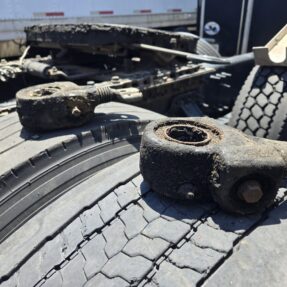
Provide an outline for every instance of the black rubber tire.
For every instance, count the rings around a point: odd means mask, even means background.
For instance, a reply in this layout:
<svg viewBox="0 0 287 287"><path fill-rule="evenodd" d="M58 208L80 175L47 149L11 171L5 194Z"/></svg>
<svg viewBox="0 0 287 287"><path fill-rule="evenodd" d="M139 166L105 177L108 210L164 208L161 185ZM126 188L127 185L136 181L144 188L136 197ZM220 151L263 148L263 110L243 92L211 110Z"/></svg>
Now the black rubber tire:
<svg viewBox="0 0 287 287"><path fill-rule="evenodd" d="M246 76L249 72L252 66L251 62L250 64L244 64L239 67L224 68L224 72L233 76L231 77L227 77L223 76L220 80L212 74L207 76L203 78L203 82L200 88L196 93L197 104L205 115L216 118L223 116L230 112L232 107L241 87L244 80ZM220 53L208 42L202 38L198 38L195 49L195 53L202 55L212 56L217 57L221 57ZM180 34L191 35L192 37L196 37L196 35L190 33L182 32ZM222 70L217 73L223 72Z"/></svg>
<svg viewBox="0 0 287 287"><path fill-rule="evenodd" d="M287 80L287 71L285 68L275 67L265 67L255 66L246 80L233 107L232 114L229 125L238 129L249 135L283 141L287 140L287 88L286 84Z"/></svg>
<svg viewBox="0 0 287 287"><path fill-rule="evenodd" d="M107 151L115 155L119 151L118 140L124 140L123 135L127 134L127 151L134 152L138 149L133 147L132 134L137 134L137 123L111 123L122 119L134 120L138 119L145 120L157 119L163 116L127 105L111 103L97 107L96 111L100 113L94 121L80 128L43 134L32 134L22 129L15 113L0 118L0 175L10 169L11 177L9 184L21 187L20 193L22 202L26 199L22 191L32 189L36 182L41 183L41 191L58 190L58 194L45 204L34 214L30 214L17 230L0 244L0 286L46 286L115 286L120 287L135 286L163 287L168 286L228 286L235 276L241 286L255 285L259 282L266 282L270 286L286 285L279 276L278 268L270 268L269 264L279 264L285 271L282 257L272 256L279 248L283 250L286 244L284 240L286 232L284 217L286 212L286 199L283 191L278 196L278 204L260 217L236 217L228 215L212 204L200 204L175 201L154 193L141 177L138 164L139 158L138 153L129 156L96 173L92 171L90 175L79 177L86 170L88 160L92 159L91 148L99 151L99 136L105 140ZM254 278L254 264L250 270L246 270L246 263L242 268L231 261L244 262L251 259L262 262ZM120 139L107 138L111 125L117 135L122 134ZM16 195L12 188L6 196L9 202L14 198L17 207ZM263 231L264 240L256 240L256 230ZM102 133L89 132L103 124ZM266 251L263 244L271 235L273 239L268 241ZM101 153L103 162L107 160L106 153ZM247 256L244 252L244 247L250 246ZM75 173L70 173L69 160ZM70 185L60 183L72 179ZM254 228L264 224L264 228ZM239 276L245 271L246 276ZM279 278L273 285L274 278ZM273 236L275 230L279 235ZM46 178L42 172L46 170ZM266 281L266 275L271 277Z"/></svg>
<svg viewBox="0 0 287 287"><path fill-rule="evenodd" d="M191 33L184 31L176 31L175 29L176 34L177 34L189 37L192 39L197 39L195 49L195 51L190 51L195 53L201 55L205 55L217 57L221 57L220 53L209 43L205 40L192 33Z"/></svg>
<svg viewBox="0 0 287 287"><path fill-rule="evenodd" d="M196 53L200 55L205 55L217 57L221 57L220 53L215 49L212 45L202 38L199 38L196 45Z"/></svg>
<svg viewBox="0 0 287 287"><path fill-rule="evenodd" d="M138 151L143 130L148 120L134 120L137 114L139 119L144 110L132 107L134 111L134 118L131 122L128 117L116 120L116 114L97 117L88 125L64 131L62 130L40 135L21 128L18 122L16 113L0 119L0 128L2 132L0 139L0 152L2 159L2 166L0 170L0 243L7 237L41 209L68 190L73 184L110 165ZM110 103L107 107L120 106L122 110L129 109L129 105ZM14 154L23 153L23 155L16 157L14 163L9 156L14 149ZM52 179L47 187L43 187L47 179ZM61 187L61 191L53 186L53 181ZM61 166L55 173L54 166ZM155 113L149 112L151 119ZM31 154L27 159L28 149ZM100 111L106 111L100 106ZM116 121L110 121L114 116ZM21 158L26 158L26 160L21 162ZM22 144L27 146L21 149ZM46 139L42 144L42 138ZM31 148L34 144L35 150ZM117 111L113 109L108 111ZM39 145L37 143L39 137Z"/></svg>

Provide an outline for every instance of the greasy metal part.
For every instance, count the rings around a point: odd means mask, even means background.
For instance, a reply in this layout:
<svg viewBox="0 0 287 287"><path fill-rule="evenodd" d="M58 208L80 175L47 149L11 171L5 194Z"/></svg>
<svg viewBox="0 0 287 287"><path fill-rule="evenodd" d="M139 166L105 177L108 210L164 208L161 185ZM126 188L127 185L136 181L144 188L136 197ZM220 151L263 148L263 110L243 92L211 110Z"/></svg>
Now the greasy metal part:
<svg viewBox="0 0 287 287"><path fill-rule="evenodd" d="M35 76L40 78L49 79L55 79L64 78L68 75L58 70L55 66L51 65L52 58L48 56L49 57L44 57L28 58L26 59L22 57L18 60L11 61L1 60L0 65L0 82L5 82L9 79L16 78L20 74L26 74Z"/></svg>
<svg viewBox="0 0 287 287"><path fill-rule="evenodd" d="M16 110L16 102L14 101L8 101L10 102L0 103L0 117L4 116Z"/></svg>
<svg viewBox="0 0 287 287"><path fill-rule="evenodd" d="M176 124L174 125L168 126L168 127L164 129L164 135L166 139L172 141L189 145L202 146L207 144L210 142L211 138L210 134L200 127L181 124Z"/></svg>
<svg viewBox="0 0 287 287"><path fill-rule="evenodd" d="M21 73L22 71L18 63L14 62L7 62L6 60L2 59L0 62L0 82L5 82L9 79L11 79L15 78L17 74Z"/></svg>
<svg viewBox="0 0 287 287"><path fill-rule="evenodd" d="M224 59L228 62L224 63L217 64L215 63L204 63L201 65L207 67L211 67L215 70L219 72L221 72L225 69L228 67L230 68L231 67L239 65L245 63L254 63L254 56L253 52L252 52L244 54L238 55L237 55L230 57ZM227 73L225 76L229 76Z"/></svg>
<svg viewBox="0 0 287 287"><path fill-rule="evenodd" d="M49 79L57 79L63 77L61 78L66 79L69 77L63 72L58 70L57 67L51 65L46 63L40 62L33 60L27 60L23 62L22 67L23 71L28 73L29 74L40 78Z"/></svg>
<svg viewBox="0 0 287 287"><path fill-rule="evenodd" d="M255 56L255 62L257 65L266 66L281 66L286 67L287 65L287 25L285 25L265 46L255 47L253 49Z"/></svg>
<svg viewBox="0 0 287 287"><path fill-rule="evenodd" d="M79 86L70 82L62 82L33 86L19 91L16 96L17 104L17 110L22 125L28 129L45 130L64 128L82 125L92 118L95 106L108 101L116 101L136 104L145 107L151 107L154 105L161 107L163 106L156 103L159 100L164 100L166 105L168 105L172 97L192 91L199 85L199 80L204 74L209 73L209 68L201 68L197 65L177 66L173 69L156 69L152 71L145 71L131 74L122 79L123 73L110 77L110 81L84 86ZM105 75L100 76L105 80Z"/></svg>
<svg viewBox="0 0 287 287"><path fill-rule="evenodd" d="M190 52L195 51L196 44L198 40L197 36L187 35L180 35L176 33L157 30L120 25L96 24L92 25L86 24L82 25L43 25L27 28L27 41L30 42L30 52L37 48L60 49L61 52L51 53L51 57L45 57L27 58L29 49L27 48L19 60L6 62L4 59L0 64L0 81L6 81L10 78L15 78L20 74L29 75L48 80L68 80L73 81L83 79L93 79L98 76L107 74L111 78L113 70L118 70L123 73L138 70L146 70L153 69L158 66L165 65L173 61L175 57L164 57L156 53L148 53L141 51L135 52L132 44L140 42ZM44 49L44 53L49 52ZM71 60L74 65L71 65Z"/></svg>
<svg viewBox="0 0 287 287"><path fill-rule="evenodd" d="M205 62L213 64L229 64L228 58L224 59L225 58L221 58L204 55L197 55L197 54L180 51L174 49L170 49L159 47L153 45L141 44L133 44L133 47L136 48L150 51L168 54L185 58L187 60L191 60L195 62Z"/></svg>
<svg viewBox="0 0 287 287"><path fill-rule="evenodd" d="M20 121L23 126L32 130L46 130L64 128L82 125L91 119L94 114L94 108L99 104L112 101L121 101L121 94L116 90L106 87L90 87L88 86L84 89L77 85L71 82L56 82L54 83L44 84L20 90L16 95L17 109Z"/></svg>
<svg viewBox="0 0 287 287"><path fill-rule="evenodd" d="M23 96L27 91L17 93L17 109L22 124L28 128L46 130L73 126L83 124L92 117L92 109L101 101L94 101L93 97L87 97L86 90L91 87L90 81L94 81L94 89L98 90L107 87L117 92L120 96L111 99L135 104L162 113L172 110L171 103L174 97L190 93L199 88L203 77L216 71L213 66L228 66L228 60L194 55L195 47L198 37L170 32L128 26L103 24L95 25L84 24L86 25L44 25L27 28L27 39L32 47L41 47L55 49L62 49L62 52L52 50L50 57L27 58L27 52L19 61L15 63L21 73L48 80L66 80L73 81L84 79L90 83L85 86L77 87L76 96L90 108L84 108L72 102L76 99L75 93L65 91L65 96L56 91L48 95L43 92L41 97L30 97L29 101ZM152 47L158 49L158 52L142 50L142 47ZM60 102L65 103L67 111L62 111L58 106ZM194 63L194 60L207 61L206 65ZM175 56L175 54L184 55L186 60ZM144 45L139 49L135 49L136 45ZM37 86L36 89L47 89L45 87ZM51 107L51 99L53 99L55 106ZM71 66L71 61L76 61L75 65ZM59 110L58 114L54 111ZM164 55L161 51L165 51Z"/></svg>
<svg viewBox="0 0 287 287"><path fill-rule="evenodd" d="M167 196L179 199L190 199L207 200L212 198L223 208L228 211L241 214L247 214L257 212L261 212L273 203L279 186L287 173L287 143L269 140L247 136L236 129L220 124L216 121L208 118L172 118L157 121L149 124L146 128L142 140L140 155L140 166L142 175L154 190Z"/></svg>
<svg viewBox="0 0 287 287"><path fill-rule="evenodd" d="M172 32L125 25L103 24L100 23L96 24L88 24L38 25L25 28L27 42L34 47L55 48L71 48L85 53L94 54L111 54L125 57L127 53L127 49L131 48L131 45L136 43L151 44L156 46L163 47L185 51L195 51L195 47L198 37L194 37L177 34Z"/></svg>

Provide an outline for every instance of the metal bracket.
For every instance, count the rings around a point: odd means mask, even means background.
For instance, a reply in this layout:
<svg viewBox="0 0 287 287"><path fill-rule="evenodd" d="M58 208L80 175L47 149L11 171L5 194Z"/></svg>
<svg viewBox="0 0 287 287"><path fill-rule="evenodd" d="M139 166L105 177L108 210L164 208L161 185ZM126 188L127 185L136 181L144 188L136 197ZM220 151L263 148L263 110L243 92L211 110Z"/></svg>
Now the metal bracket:
<svg viewBox="0 0 287 287"><path fill-rule="evenodd" d="M255 47L253 49L255 57L255 62L257 65L264 66L282 66L286 67L287 65L287 25L285 25L265 46Z"/></svg>

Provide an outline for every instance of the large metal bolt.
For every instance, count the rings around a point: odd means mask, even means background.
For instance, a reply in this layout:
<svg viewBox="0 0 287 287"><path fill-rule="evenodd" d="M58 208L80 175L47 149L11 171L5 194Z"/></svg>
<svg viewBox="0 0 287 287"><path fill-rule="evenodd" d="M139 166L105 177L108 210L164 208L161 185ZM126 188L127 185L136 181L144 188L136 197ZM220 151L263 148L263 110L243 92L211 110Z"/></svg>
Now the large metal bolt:
<svg viewBox="0 0 287 287"><path fill-rule="evenodd" d="M95 81L87 81L87 83L86 84L90 86L93 86L95 83Z"/></svg>
<svg viewBox="0 0 287 287"><path fill-rule="evenodd" d="M247 203L255 203L259 201L262 198L263 194L262 188L259 182L255 180L248 180L244 182L238 187L237 193L240 199L241 199Z"/></svg>
<svg viewBox="0 0 287 287"><path fill-rule="evenodd" d="M120 81L120 80L119 76L113 76L111 79L112 83L119 83Z"/></svg>
<svg viewBox="0 0 287 287"><path fill-rule="evenodd" d="M194 190L194 186L190 183L186 183L184 184L183 184L179 187L177 191L180 195L181 196L185 197L187 199L193 199L195 197Z"/></svg>
<svg viewBox="0 0 287 287"><path fill-rule="evenodd" d="M72 110L72 115L75 117L79 117L82 113L82 112L76 105Z"/></svg>

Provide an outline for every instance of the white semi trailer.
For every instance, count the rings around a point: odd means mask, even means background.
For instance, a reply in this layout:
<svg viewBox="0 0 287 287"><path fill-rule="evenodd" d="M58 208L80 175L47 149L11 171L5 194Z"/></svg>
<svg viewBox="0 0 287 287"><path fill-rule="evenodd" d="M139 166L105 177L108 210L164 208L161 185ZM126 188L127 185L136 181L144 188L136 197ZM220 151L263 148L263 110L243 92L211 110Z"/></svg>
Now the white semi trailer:
<svg viewBox="0 0 287 287"><path fill-rule="evenodd" d="M87 0L83 1L75 0L51 0L47 1L35 0L2 0L0 12L0 58L12 56L19 54L24 38L24 27L26 26L44 23L82 23L93 22L127 24L148 27L160 28L173 27L181 27L186 26L191 27L195 27L197 10L197 0L138 0L134 1L126 0Z"/></svg>

